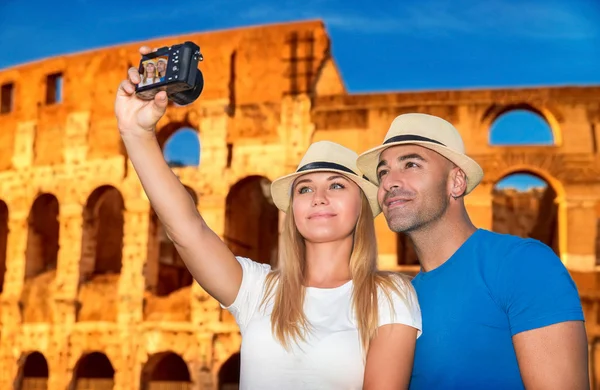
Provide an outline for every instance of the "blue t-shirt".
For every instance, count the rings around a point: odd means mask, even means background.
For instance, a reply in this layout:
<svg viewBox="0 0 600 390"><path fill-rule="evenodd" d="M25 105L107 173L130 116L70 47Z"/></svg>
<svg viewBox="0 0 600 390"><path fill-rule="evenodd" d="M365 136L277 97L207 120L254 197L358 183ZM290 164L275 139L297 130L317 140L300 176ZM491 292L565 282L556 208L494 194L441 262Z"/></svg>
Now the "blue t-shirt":
<svg viewBox="0 0 600 390"><path fill-rule="evenodd" d="M537 240L496 233L479 229L459 248L451 258L439 267L429 272L417 274L413 280L422 312L423 334L417 341L410 389L418 390L425 389L524 389L511 337L520 332L564 321L584 319L577 289L566 268L550 248Z"/></svg>

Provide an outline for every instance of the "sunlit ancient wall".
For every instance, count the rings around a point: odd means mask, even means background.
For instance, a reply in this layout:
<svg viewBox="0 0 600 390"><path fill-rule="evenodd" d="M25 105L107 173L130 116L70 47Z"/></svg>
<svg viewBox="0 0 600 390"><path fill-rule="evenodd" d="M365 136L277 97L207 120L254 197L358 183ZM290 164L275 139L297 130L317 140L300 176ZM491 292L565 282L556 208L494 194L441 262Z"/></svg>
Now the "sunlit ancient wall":
<svg viewBox="0 0 600 390"><path fill-rule="evenodd" d="M120 142L113 111L115 90L131 64L137 64L139 43L53 58L0 71L0 259L0 389L53 389L234 389L238 380L240 335L231 317L191 279L152 210ZM321 138L337 141L360 152L381 142L393 117L404 112L424 112L439 115L455 123L465 138L467 149L482 165L487 174L481 186L466 199L474 221L478 226L537 238L552 246L579 281L586 310L591 346L597 336L596 266L598 255L598 222L600 218L600 88L547 88L348 95L331 55L329 38L322 22L312 21L180 36L142 43L155 47L192 40L201 46L205 61L200 65L207 83L201 99L186 107L171 106L157 128L163 146L182 128L194 128L201 142L200 166L173 167L208 223L236 253L267 263L277 263L278 230L283 218L269 198L268 186L275 177L291 172L310 143ZM488 144L489 128L500 115L520 107L544 116L553 132L555 145L543 147L496 147ZM416 259L405 237L389 232L382 215L376 219L381 267L415 273ZM494 185L509 173L526 171L536 174L550 183L546 192L523 194L494 190Z"/></svg>

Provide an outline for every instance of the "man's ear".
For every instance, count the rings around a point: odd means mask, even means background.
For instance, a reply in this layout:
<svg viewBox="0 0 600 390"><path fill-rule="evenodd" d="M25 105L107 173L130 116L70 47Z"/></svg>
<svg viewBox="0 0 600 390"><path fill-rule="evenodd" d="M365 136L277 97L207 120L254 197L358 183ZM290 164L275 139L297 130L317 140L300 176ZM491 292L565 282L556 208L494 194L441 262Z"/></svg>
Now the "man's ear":
<svg viewBox="0 0 600 390"><path fill-rule="evenodd" d="M457 199L465 195L466 190L467 186L467 179L466 175L463 170L457 167L452 170L450 184L451 184L450 193L453 198Z"/></svg>

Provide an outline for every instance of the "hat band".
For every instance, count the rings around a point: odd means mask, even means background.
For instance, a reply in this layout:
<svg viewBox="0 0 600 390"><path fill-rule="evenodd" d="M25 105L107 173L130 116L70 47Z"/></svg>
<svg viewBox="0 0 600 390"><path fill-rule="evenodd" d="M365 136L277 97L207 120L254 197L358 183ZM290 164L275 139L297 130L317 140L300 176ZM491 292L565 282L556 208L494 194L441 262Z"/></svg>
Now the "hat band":
<svg viewBox="0 0 600 390"><path fill-rule="evenodd" d="M345 166L335 163L330 162L326 162L320 161L322 162L313 162L306 164L296 170L297 173L309 170L326 169L336 170L340 170L351 174L355 176L359 176L355 172ZM368 178L363 174L362 178L368 181Z"/></svg>
<svg viewBox="0 0 600 390"><path fill-rule="evenodd" d="M414 141L422 141L435 143L443 146L447 146L439 141L429 138L416 135L408 134L405 135L400 135L392 137L385 141L384 141L383 145L395 142Z"/></svg>

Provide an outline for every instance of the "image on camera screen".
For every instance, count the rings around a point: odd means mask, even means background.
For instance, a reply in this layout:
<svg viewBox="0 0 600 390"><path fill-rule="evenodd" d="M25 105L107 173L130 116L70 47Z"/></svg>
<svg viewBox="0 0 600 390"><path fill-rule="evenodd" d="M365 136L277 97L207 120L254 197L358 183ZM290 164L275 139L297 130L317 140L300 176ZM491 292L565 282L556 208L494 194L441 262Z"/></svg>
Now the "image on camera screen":
<svg viewBox="0 0 600 390"><path fill-rule="evenodd" d="M168 61L168 55L164 55L142 61L139 71L141 80L137 87L141 87L159 83L165 81L166 72Z"/></svg>

